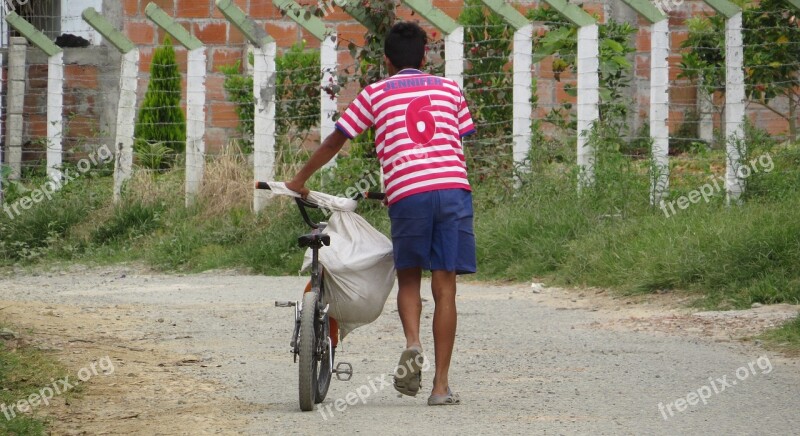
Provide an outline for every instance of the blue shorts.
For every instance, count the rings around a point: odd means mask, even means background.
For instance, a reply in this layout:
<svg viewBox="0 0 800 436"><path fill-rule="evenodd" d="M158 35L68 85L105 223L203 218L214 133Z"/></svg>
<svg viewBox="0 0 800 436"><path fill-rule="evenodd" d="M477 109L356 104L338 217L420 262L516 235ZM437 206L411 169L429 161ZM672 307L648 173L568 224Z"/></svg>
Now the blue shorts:
<svg viewBox="0 0 800 436"><path fill-rule="evenodd" d="M428 270L441 270L465 274L477 272L475 237L473 227L473 209L471 192L461 189L449 189L424 192L406 197L390 206L389 210L395 265L397 270L419 267Z"/></svg>

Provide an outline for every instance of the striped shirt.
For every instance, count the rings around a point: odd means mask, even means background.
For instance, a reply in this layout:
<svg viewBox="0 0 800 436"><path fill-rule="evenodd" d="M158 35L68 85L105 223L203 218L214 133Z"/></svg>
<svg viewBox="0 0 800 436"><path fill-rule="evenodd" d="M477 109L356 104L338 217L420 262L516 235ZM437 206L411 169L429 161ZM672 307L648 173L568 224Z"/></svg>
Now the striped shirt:
<svg viewBox="0 0 800 436"><path fill-rule="evenodd" d="M337 129L351 139L375 125L375 136L376 152L383 170L388 203L392 204L407 196L429 191L447 189L461 189L470 190L461 139L476 131L464 96L457 83L449 79L423 73L417 70L407 69L389 78L366 87L350 105L337 122Z"/></svg>

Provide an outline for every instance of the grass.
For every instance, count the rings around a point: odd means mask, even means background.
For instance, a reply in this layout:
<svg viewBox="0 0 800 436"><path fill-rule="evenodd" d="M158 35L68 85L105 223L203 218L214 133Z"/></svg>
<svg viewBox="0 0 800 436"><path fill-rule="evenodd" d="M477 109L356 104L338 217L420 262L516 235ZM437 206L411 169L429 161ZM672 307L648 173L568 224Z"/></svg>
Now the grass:
<svg viewBox="0 0 800 436"><path fill-rule="evenodd" d="M780 351L792 356L800 356L800 315L797 318L776 329L766 332L759 337L764 340L767 347Z"/></svg>
<svg viewBox="0 0 800 436"><path fill-rule="evenodd" d="M5 404L6 410L0 410L0 434L9 435L31 436L47 434L47 421L40 417L40 409L47 406L41 404L31 412L19 414L17 405L11 410L12 406L38 392L44 387L52 385L54 379L60 379L66 375L66 370L56 361L45 353L28 346L18 344L17 340L7 341L0 340L0 401L0 408Z"/></svg>

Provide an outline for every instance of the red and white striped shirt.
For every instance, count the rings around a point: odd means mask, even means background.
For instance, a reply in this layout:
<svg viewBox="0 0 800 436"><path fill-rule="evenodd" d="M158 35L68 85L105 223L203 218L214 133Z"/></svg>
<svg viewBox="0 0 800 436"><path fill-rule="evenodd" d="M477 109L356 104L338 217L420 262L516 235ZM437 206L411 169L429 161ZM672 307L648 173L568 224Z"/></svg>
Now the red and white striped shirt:
<svg viewBox="0 0 800 436"><path fill-rule="evenodd" d="M461 138L476 131L464 96L457 83L449 79L427 74L408 68L389 78L367 86L349 106L337 123L337 129L352 139L374 125L376 149L384 174L388 203L392 204L407 196L429 191L447 189L463 189L470 190Z"/></svg>

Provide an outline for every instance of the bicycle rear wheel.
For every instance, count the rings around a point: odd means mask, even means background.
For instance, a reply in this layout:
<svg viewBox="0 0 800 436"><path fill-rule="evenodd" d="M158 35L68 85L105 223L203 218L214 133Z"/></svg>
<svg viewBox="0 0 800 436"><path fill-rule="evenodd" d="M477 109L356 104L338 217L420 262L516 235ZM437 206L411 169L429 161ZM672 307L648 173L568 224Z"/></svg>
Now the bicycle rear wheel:
<svg viewBox="0 0 800 436"><path fill-rule="evenodd" d="M321 403L326 397L332 377L332 367L331 363L335 355L329 355L329 353L334 353L333 348L328 348L327 340L325 340L318 367L315 394L315 403ZM329 317L326 314L325 322L321 323L321 337L326 338L329 331L330 325Z"/></svg>
<svg viewBox="0 0 800 436"><path fill-rule="evenodd" d="M315 354L317 347L317 329L315 325L318 311L317 302L317 293L312 291L304 294L303 299L299 337L300 346L299 351L299 400L301 411L312 411L315 403L317 391L317 360Z"/></svg>

